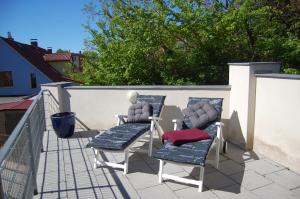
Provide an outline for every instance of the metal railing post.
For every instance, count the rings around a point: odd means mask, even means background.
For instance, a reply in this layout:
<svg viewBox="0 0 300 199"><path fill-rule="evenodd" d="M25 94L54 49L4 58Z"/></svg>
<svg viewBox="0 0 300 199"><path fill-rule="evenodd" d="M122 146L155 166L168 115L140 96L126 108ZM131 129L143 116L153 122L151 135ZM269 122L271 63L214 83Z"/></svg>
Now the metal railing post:
<svg viewBox="0 0 300 199"><path fill-rule="evenodd" d="M45 91L44 91L41 93L42 95L41 99L42 103L43 117L43 124L44 126L43 127L45 132L47 130L46 121L46 117L45 102L45 93L44 95Z"/></svg>
<svg viewBox="0 0 300 199"><path fill-rule="evenodd" d="M33 141L31 130L29 117L26 121L26 122L25 126L28 134L29 142L29 147L30 161L32 173L32 178L34 189L34 193L35 195L38 194L37 186L36 175L35 168L35 164L33 148Z"/></svg>
<svg viewBox="0 0 300 199"><path fill-rule="evenodd" d="M46 129L46 115L45 106L44 102L45 104L44 97L44 91L41 93L42 95L40 100L41 106L39 106L39 111L42 111L43 115L42 113L42 119L43 125L42 123L43 127L42 125L43 134L44 136L44 132L48 129ZM43 137L42 135L41 142L41 152L44 152Z"/></svg>
<svg viewBox="0 0 300 199"><path fill-rule="evenodd" d="M0 171L0 197L1 199L5 199L6 198L4 194L2 182L1 169Z"/></svg>

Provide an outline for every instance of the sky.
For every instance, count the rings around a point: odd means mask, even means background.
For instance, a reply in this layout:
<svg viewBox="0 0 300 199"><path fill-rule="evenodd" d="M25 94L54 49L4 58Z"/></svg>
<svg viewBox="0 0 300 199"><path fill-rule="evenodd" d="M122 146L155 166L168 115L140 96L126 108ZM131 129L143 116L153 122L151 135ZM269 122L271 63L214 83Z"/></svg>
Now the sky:
<svg viewBox="0 0 300 199"><path fill-rule="evenodd" d="M7 37L7 32L11 32L13 38L16 41L29 44L31 39L38 39L38 45L43 48L52 47L53 51L55 51L60 48L62 49L71 50L71 52L78 52L84 50L84 39L88 38L89 35L82 25L87 23L88 17L82 10L85 4L91 2L91 0L0 0L0 36Z"/></svg>

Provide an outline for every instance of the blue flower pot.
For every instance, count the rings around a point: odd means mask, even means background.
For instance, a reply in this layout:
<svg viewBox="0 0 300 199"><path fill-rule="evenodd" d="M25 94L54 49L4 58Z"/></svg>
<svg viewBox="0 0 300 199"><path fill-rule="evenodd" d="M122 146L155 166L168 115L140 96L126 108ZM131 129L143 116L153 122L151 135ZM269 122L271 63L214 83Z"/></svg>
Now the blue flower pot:
<svg viewBox="0 0 300 199"><path fill-rule="evenodd" d="M74 134L75 122L75 113L73 112L60 112L62 113L58 113L51 115L51 119L53 128L58 137L62 138L66 138L70 137Z"/></svg>

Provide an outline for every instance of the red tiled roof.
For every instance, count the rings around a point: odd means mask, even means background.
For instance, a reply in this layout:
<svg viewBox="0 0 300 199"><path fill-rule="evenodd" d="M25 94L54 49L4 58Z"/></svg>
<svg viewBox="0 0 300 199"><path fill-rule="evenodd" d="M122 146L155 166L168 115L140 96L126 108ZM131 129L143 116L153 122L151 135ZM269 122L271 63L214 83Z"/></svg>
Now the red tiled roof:
<svg viewBox="0 0 300 199"><path fill-rule="evenodd" d="M0 38L2 39L10 46L26 59L39 70L43 73L50 79L55 82L62 81L66 81L66 78L61 74L58 71L45 61L43 57L47 52L45 49L31 45L20 43L13 40L1 37Z"/></svg>
<svg viewBox="0 0 300 199"><path fill-rule="evenodd" d="M3 110L24 110L28 109L32 102L32 100L25 100L21 101L8 103L0 104L0 111Z"/></svg>
<svg viewBox="0 0 300 199"><path fill-rule="evenodd" d="M54 53L52 54L46 54L43 56L45 61L71 61L72 55L71 53Z"/></svg>

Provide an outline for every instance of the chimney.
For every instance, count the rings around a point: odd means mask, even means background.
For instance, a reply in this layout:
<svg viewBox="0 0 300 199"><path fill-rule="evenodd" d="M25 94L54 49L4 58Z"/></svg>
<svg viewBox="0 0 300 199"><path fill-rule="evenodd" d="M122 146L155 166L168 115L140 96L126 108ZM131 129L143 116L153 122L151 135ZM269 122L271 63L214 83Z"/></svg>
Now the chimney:
<svg viewBox="0 0 300 199"><path fill-rule="evenodd" d="M30 41L32 46L38 47L38 43L37 39L31 39Z"/></svg>
<svg viewBox="0 0 300 199"><path fill-rule="evenodd" d="M11 32L7 32L7 38L13 41L14 40L11 34Z"/></svg>
<svg viewBox="0 0 300 199"><path fill-rule="evenodd" d="M48 54L52 54L52 47L47 47L47 52Z"/></svg>

